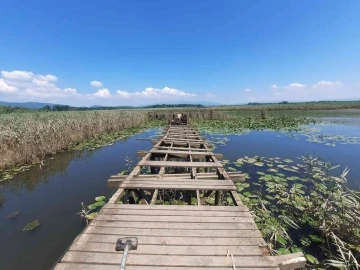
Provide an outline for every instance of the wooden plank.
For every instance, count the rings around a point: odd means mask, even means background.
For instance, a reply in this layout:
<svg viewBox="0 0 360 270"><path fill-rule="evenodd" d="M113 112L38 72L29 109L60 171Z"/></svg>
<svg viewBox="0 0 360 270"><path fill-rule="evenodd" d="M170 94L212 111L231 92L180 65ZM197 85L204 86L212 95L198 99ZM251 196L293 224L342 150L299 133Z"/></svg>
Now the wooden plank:
<svg viewBox="0 0 360 270"><path fill-rule="evenodd" d="M244 247L244 246L237 247L217 246L198 246L194 247L190 246L174 246L152 245L139 245L137 250L130 251L134 254L159 255L187 255L220 256L227 256L227 249L231 254L241 256L259 256L263 255L261 250L257 247L251 246ZM69 250L76 251L100 252L109 253L117 253L114 248L114 244L106 243L75 242L70 246Z"/></svg>
<svg viewBox="0 0 360 270"><path fill-rule="evenodd" d="M166 229L177 229L200 230L258 230L254 222L242 223L225 223L227 224L219 223L167 223L155 222L143 221L139 222L129 221L109 221L93 220L90 225L107 227L128 228L143 228Z"/></svg>
<svg viewBox="0 0 360 270"><path fill-rule="evenodd" d="M153 245L176 246L223 246L221 245L230 246L254 246L259 247L260 244L262 244L262 238L207 238L185 237L162 237L142 236L138 236L139 245ZM115 244L118 238L118 235L94 234L87 234L86 231L78 237L75 241L78 242L86 242L107 243L111 243Z"/></svg>
<svg viewBox="0 0 360 270"><path fill-rule="evenodd" d="M185 237L183 238L191 237L210 238L208 237L217 238L234 238L238 237L245 238L262 238L260 231L256 230L191 230L169 229L168 230L162 229L144 228L140 229L136 228L124 228L93 226L93 225L86 228L86 233L91 234L96 234L117 235L118 237L137 236L135 237L144 236L167 237Z"/></svg>
<svg viewBox="0 0 360 270"><path fill-rule="evenodd" d="M164 173L163 178L187 178L192 179L190 178L191 174L189 173L183 173L181 174L165 174ZM135 178L138 179L147 179L145 178L153 179L154 177L154 175L152 174L147 174L143 175L139 175ZM110 179L124 179L128 176L126 175L114 175L110 176ZM211 175L210 173L209 176ZM214 175L213 173L212 175Z"/></svg>
<svg viewBox="0 0 360 270"><path fill-rule="evenodd" d="M201 167L208 168L214 168L223 167L222 163L216 162L186 162L166 161L143 161L143 160L138 163L138 166L160 167L196 167L203 168Z"/></svg>
<svg viewBox="0 0 360 270"><path fill-rule="evenodd" d="M124 193L124 189L122 188L121 188L117 190L112 196L109 200L109 203L107 204L114 204L119 202Z"/></svg>
<svg viewBox="0 0 360 270"><path fill-rule="evenodd" d="M204 140L202 139L188 139L174 138L166 136L164 136L163 140L168 141L168 140L173 141L185 142L198 143L204 143Z"/></svg>
<svg viewBox="0 0 360 270"><path fill-rule="evenodd" d="M188 149L195 151L200 152L198 151L205 152L212 152L207 149L197 148L178 147L162 146L154 146L153 149L161 149L178 150L190 150Z"/></svg>
<svg viewBox="0 0 360 270"><path fill-rule="evenodd" d="M128 189L132 187L137 188L141 188L145 189L145 187L154 187L156 188L158 184L158 189L167 188L175 188L179 187L192 188L192 189L198 187L199 190L216 188L221 190L221 187L226 187L231 189L229 190L236 190L235 185L231 182L222 182L218 181L218 183L207 183L215 180L202 180L191 183L185 180L189 180L187 179L179 179L179 182L177 183L174 181L168 181L170 182L162 181L149 181L145 180L135 181L130 181L126 183L121 184L120 188L126 188Z"/></svg>
<svg viewBox="0 0 360 270"><path fill-rule="evenodd" d="M106 265L78 263L59 263L61 264L57 264L54 270L119 270L119 265ZM204 268L202 267L168 267L170 266L163 267L159 266L155 268L157 269L155 270L204 270ZM153 266L126 266L126 270L154 270ZM226 267L208 268L207 269L213 270L217 269L224 270L233 270L233 267L227 266ZM258 268L245 268L243 267L239 269L246 270L261 270ZM265 268L268 270L277 270L280 268Z"/></svg>
<svg viewBox="0 0 360 270"><path fill-rule="evenodd" d="M303 253L302 252L299 252L295 253L283 255L273 256L270 258L275 261L278 265L280 270L287 270L303 268L305 267L307 261Z"/></svg>
<svg viewBox="0 0 360 270"><path fill-rule="evenodd" d="M141 215L154 216L187 216L206 217L204 216L211 217L252 217L251 212L231 212L209 211L184 211L162 210L151 210L123 209L103 208L100 213L110 215L138 215L143 216Z"/></svg>
<svg viewBox="0 0 360 270"><path fill-rule="evenodd" d="M96 220L122 221L141 221L145 220L155 222L174 222L193 223L191 222L198 223L213 223L211 222L222 223L244 222L246 223L254 221L252 217L201 217L189 216L185 218L182 216L157 216L143 215L145 216L130 215L126 216L122 215L111 215L101 214L96 216Z"/></svg>
<svg viewBox="0 0 360 270"><path fill-rule="evenodd" d="M140 255L130 252L128 255L126 265L129 266L155 266L153 267L162 266L166 267L169 266L180 266L187 267L185 266L208 267L218 267L231 266L232 264L231 260L227 260L225 255L225 258L217 256L193 256L177 255L167 256L145 255ZM87 263L104 264L109 264L118 265L122 258L122 253L108 253L88 252L68 251L64 256L61 261L64 262ZM243 267L255 267L268 268L278 266L271 260L264 256L257 256L256 260L251 256L234 256L236 266Z"/></svg>
<svg viewBox="0 0 360 270"><path fill-rule="evenodd" d="M234 184L231 180L227 180L221 179L215 180L203 178L199 179L183 178L171 178L167 177L169 178L160 178L162 179L156 178L133 178L126 183L139 183L137 184L146 183L151 183L155 184L157 183L161 184L165 183L172 184L176 184L203 185L229 185L234 186ZM151 176L156 177L156 174Z"/></svg>
<svg viewBox="0 0 360 270"><path fill-rule="evenodd" d="M156 180L146 179L137 179L135 178L130 181L129 181L125 184L137 184L142 185L140 184L146 185L150 184L169 185L186 185L194 187L199 186L199 187L206 186L226 186L235 187L233 183L233 182L225 180L213 180L201 179L197 180L193 179L175 179L177 180L169 179ZM120 186L123 187L123 185ZM203 188L198 188L201 189Z"/></svg>
<svg viewBox="0 0 360 270"><path fill-rule="evenodd" d="M209 189L213 190L222 191L235 191L237 187L235 187L228 185L219 186L211 185L193 186L185 185L174 184L176 185L165 184L167 183L161 184L142 184L128 183L124 183L126 184L121 184L121 187L125 189L135 189L152 190L156 189L165 190L195 190L200 189L209 190Z"/></svg>
<svg viewBox="0 0 360 270"><path fill-rule="evenodd" d="M201 206L189 205L145 205L125 204L104 204L103 209L109 208L124 209L130 209L153 210L162 210L185 211L222 211L220 212L227 211L234 212L245 211L249 211L249 209L245 206L213 206L205 205Z"/></svg>
<svg viewBox="0 0 360 270"><path fill-rule="evenodd" d="M218 159L222 159L224 155L220 154L215 154L211 152L207 152L191 151L185 151L165 150L161 150L153 149L155 150L145 151L139 151L138 150L137 155L141 157L145 156L149 152L153 154L167 154L175 156L184 157L191 155L196 158L204 158L207 156L215 155L217 158ZM189 148L184 148L187 149Z"/></svg>
<svg viewBox="0 0 360 270"><path fill-rule="evenodd" d="M107 183L108 185L108 187L119 187L122 182L123 182L125 177L115 177L109 179ZM199 176L198 175L197 180L202 181L206 181L219 179L217 175L212 175L214 176ZM183 180L189 180L191 179L189 175L185 175L181 177L179 176L175 179L180 181ZM149 176L153 177L153 175L147 175L146 177L142 177L140 176L133 179L140 180L147 180L151 178L147 176ZM171 176L164 176L163 179L166 179L170 177ZM241 182L243 181L239 181L235 180L234 183Z"/></svg>

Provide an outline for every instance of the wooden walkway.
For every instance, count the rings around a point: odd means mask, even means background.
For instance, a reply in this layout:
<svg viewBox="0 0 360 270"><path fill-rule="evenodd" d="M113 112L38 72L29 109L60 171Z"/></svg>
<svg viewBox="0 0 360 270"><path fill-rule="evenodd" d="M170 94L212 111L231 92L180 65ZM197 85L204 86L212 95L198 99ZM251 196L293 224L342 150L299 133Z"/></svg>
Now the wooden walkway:
<svg viewBox="0 0 360 270"><path fill-rule="evenodd" d="M192 127L170 125L158 141L153 141L154 145L151 150L137 152L142 158L130 174L112 176L108 182L109 186L118 188L107 204L106 203L96 217L76 239L55 267L56 270L65 270L81 269L112 270L119 269L122 253L115 251L116 239L122 237L138 237L138 249L129 252L126 269L131 270L165 269L174 270L229 269L293 269L305 266L305 260L302 253L280 256L268 256L265 243L247 207L243 206L236 192L235 181L245 181L241 172L227 173L219 161L222 155L212 153L198 133ZM166 192L172 193L175 199L185 201L188 205L162 205ZM205 205L215 194L214 205ZM229 207L229 197L232 202ZM129 204L132 200L135 204Z"/></svg>

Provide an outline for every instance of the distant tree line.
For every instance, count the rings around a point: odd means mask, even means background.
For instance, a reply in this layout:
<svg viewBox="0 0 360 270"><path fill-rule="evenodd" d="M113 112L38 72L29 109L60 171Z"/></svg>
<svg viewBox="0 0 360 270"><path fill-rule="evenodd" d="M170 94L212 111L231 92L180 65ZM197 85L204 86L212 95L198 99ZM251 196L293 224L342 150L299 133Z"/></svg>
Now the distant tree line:
<svg viewBox="0 0 360 270"><path fill-rule="evenodd" d="M155 105L145 106L141 107L125 106L113 106L109 107L107 106L101 107L103 106L85 107L75 107L67 105L47 105L40 109L35 109L18 106L14 107L8 106L0 106L0 114L13 113L35 112L37 111L41 112L70 111L84 111L103 110L107 110L128 109L151 108L165 108L188 107L205 107L200 104L157 104Z"/></svg>
<svg viewBox="0 0 360 270"><path fill-rule="evenodd" d="M168 108L185 107L205 107L204 105L198 104L158 104L154 105L146 106L143 108Z"/></svg>
<svg viewBox="0 0 360 270"><path fill-rule="evenodd" d="M286 101L280 101L282 102L274 103L265 103L253 102L247 104L249 105L264 105L279 104L290 104L290 102Z"/></svg>

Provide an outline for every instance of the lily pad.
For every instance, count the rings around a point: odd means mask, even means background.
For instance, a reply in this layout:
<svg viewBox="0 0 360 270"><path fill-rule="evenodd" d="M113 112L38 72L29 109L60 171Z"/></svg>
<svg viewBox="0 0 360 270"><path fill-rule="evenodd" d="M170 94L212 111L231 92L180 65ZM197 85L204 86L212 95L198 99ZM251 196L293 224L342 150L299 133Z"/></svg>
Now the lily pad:
<svg viewBox="0 0 360 270"><path fill-rule="evenodd" d="M12 213L7 216L8 219L16 218L20 213L20 211L16 211Z"/></svg>
<svg viewBox="0 0 360 270"><path fill-rule="evenodd" d="M23 231L31 231L35 229L36 227L40 226L40 222L38 220L34 220L33 222L27 224L23 229Z"/></svg>
<svg viewBox="0 0 360 270"><path fill-rule="evenodd" d="M107 198L104 196L99 196L95 198L95 202L96 200L97 202L105 200Z"/></svg>
<svg viewBox="0 0 360 270"><path fill-rule="evenodd" d="M93 220L98 213L96 212L92 212L94 213L91 213L87 215L86 214L86 219L89 220Z"/></svg>

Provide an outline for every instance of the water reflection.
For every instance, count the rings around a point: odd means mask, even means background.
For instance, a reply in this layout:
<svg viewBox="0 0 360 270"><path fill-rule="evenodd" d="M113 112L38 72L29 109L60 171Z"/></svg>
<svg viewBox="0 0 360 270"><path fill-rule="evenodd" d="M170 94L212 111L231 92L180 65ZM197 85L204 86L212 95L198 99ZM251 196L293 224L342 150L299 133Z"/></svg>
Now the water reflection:
<svg viewBox="0 0 360 270"><path fill-rule="evenodd" d="M33 191L38 185L43 184L47 184L51 178L55 175L62 176L66 176L68 167L70 163L76 160L86 160L91 158L99 149L79 151L70 151L57 154L55 157L45 159L43 166L37 165L26 171L20 173L10 180L0 182L0 208L2 208L7 199L8 194L16 195L20 196L24 189L28 191Z"/></svg>

